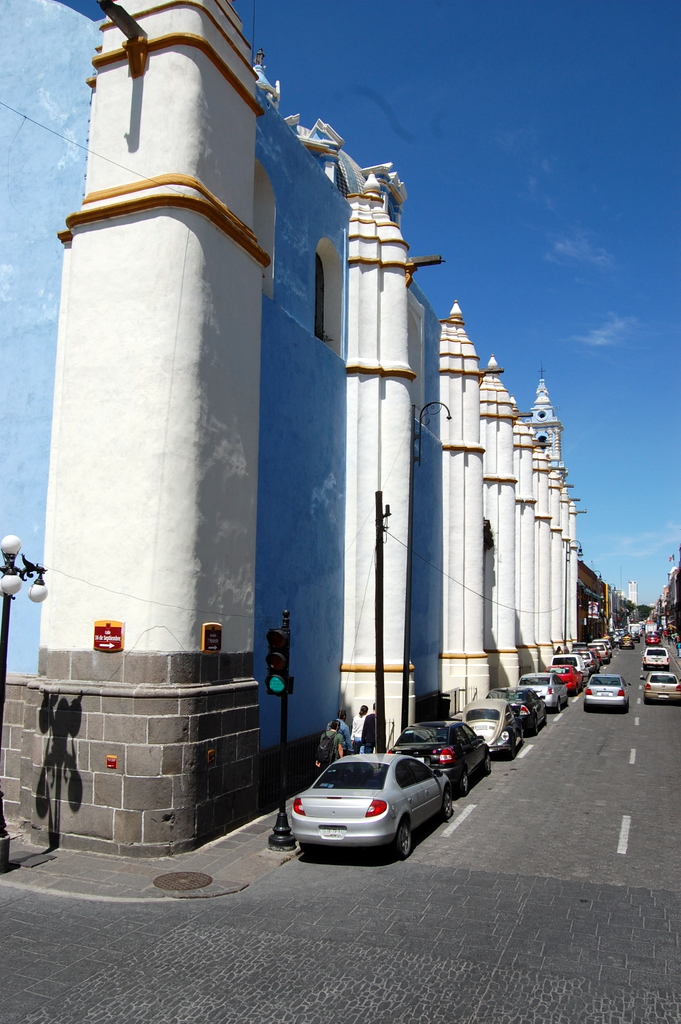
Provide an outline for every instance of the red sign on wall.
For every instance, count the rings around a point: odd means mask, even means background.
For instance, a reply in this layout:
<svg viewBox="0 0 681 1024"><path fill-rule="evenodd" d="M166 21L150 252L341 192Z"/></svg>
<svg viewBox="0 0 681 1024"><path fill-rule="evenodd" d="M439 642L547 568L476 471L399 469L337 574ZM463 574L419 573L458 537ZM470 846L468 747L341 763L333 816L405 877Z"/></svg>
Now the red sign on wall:
<svg viewBox="0 0 681 1024"><path fill-rule="evenodd" d="M124 649L124 634L125 624L120 621L114 621L99 620L94 622L94 639L93 646L94 650L109 652L120 651Z"/></svg>

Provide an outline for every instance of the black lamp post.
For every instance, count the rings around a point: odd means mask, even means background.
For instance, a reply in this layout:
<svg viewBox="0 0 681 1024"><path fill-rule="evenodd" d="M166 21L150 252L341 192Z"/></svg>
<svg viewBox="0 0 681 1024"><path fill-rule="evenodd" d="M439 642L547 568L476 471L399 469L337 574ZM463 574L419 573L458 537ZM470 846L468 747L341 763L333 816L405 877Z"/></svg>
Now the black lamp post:
<svg viewBox="0 0 681 1024"><path fill-rule="evenodd" d="M414 463L421 464L422 433L424 422L429 421L429 415L435 415L435 409L446 409L448 421L452 419L450 411L447 405L437 400L425 405L420 411L418 419L418 433L416 429L416 406L412 405L411 424L412 422L410 457L408 513L407 556L405 598L405 614L401 714L401 732L408 727L411 630L413 540L414 496Z"/></svg>
<svg viewBox="0 0 681 1024"><path fill-rule="evenodd" d="M29 599L39 604L47 597L47 589L44 582L43 575L46 571L43 566L29 562L22 554L23 568L17 566L16 559L21 547L21 540L14 535L8 535L1 540L0 545L4 563L0 566L0 590L3 596L2 612L0 632L0 758L2 754L2 733L6 687L7 663L7 652L10 618L11 602L22 586L23 581L38 576L28 592ZM3 802L4 795L0 788L0 873L5 873L8 869L10 839L5 821Z"/></svg>

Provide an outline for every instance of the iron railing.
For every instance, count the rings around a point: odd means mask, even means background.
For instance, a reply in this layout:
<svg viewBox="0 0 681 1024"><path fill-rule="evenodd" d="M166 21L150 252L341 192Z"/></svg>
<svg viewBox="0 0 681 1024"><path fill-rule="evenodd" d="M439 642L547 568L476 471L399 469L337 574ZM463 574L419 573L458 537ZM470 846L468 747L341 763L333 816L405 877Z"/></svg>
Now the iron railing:
<svg viewBox="0 0 681 1024"><path fill-rule="evenodd" d="M320 737L324 730L321 726L318 732L287 742L287 797L307 788L317 776L315 757ZM259 785L258 806L260 811L264 812L277 806L280 794L280 749L278 745L261 750L259 756Z"/></svg>

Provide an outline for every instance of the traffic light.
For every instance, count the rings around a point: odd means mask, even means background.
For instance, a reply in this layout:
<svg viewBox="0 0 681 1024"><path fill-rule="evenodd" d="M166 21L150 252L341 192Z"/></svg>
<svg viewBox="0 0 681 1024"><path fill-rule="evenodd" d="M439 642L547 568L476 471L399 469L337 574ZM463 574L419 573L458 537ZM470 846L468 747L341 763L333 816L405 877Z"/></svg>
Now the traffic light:
<svg viewBox="0 0 681 1024"><path fill-rule="evenodd" d="M277 696L281 696L290 691L289 663L290 647L290 632L287 613L284 613L284 621L281 627L270 629L267 633L266 637L268 645L268 651L266 657L268 672L265 683L268 694Z"/></svg>

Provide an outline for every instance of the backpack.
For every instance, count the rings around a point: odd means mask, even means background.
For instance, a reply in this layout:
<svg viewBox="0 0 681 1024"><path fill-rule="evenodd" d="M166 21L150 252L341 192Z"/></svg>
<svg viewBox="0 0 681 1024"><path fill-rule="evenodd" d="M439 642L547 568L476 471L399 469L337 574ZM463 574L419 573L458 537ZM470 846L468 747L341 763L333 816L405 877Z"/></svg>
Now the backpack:
<svg viewBox="0 0 681 1024"><path fill-rule="evenodd" d="M330 764L334 759L336 740L336 732L330 736L325 732L321 738L317 749L316 760L322 764Z"/></svg>

